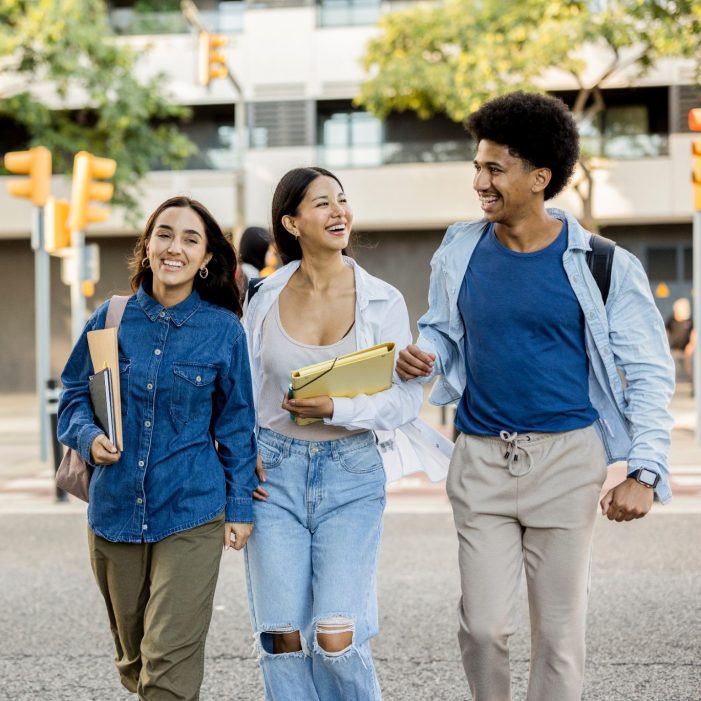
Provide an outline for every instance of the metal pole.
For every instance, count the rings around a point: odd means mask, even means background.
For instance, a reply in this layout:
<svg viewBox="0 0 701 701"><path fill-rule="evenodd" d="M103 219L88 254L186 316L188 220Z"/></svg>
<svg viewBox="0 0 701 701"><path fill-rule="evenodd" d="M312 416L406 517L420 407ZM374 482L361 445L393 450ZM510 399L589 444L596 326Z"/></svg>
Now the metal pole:
<svg viewBox="0 0 701 701"><path fill-rule="evenodd" d="M32 247L34 251L35 263L35 361L36 391L38 400L39 418L39 446L40 460L45 463L48 459L48 450L49 432L47 412L46 386L50 373L50 257L45 247L44 228L44 209L40 207L34 207L32 225Z"/></svg>
<svg viewBox="0 0 701 701"><path fill-rule="evenodd" d="M71 234L71 254L73 257L73 274L70 285L71 313L72 340L74 344L78 341L86 321L86 301L82 289L82 284L85 277L85 236L83 231L73 231Z"/></svg>
<svg viewBox="0 0 701 701"><path fill-rule="evenodd" d="M60 465L63 455L63 448L58 439L57 434L57 412L60 394L57 379L50 378L47 383L47 411L50 421L52 440L52 452L54 464L54 475L56 474ZM67 494L56 485L55 494L56 501L67 501Z"/></svg>
<svg viewBox="0 0 701 701"><path fill-rule="evenodd" d="M247 124L245 99L244 92L231 67L227 62L226 66L228 73L228 78L237 95L235 107L235 122L237 151L236 184L235 188L236 196L236 221L233 228L234 239L236 243L245 226L245 166L247 145ZM181 10L189 24L199 32L206 32L210 31L203 23L196 5L192 0L181 0Z"/></svg>
<svg viewBox="0 0 701 701"><path fill-rule="evenodd" d="M701 347L700 343L701 329L701 211L696 211L694 216L693 239L693 326L697 340L693 360L693 372L692 385L695 398L696 420L696 443L701 446Z"/></svg>

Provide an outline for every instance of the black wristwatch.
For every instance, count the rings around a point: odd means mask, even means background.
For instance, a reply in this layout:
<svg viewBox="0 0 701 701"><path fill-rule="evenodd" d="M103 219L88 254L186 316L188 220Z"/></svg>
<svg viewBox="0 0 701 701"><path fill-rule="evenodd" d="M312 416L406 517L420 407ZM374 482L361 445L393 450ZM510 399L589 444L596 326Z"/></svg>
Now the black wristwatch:
<svg viewBox="0 0 701 701"><path fill-rule="evenodd" d="M642 468L633 471L626 476L630 478L634 479L641 484L647 487L652 488L656 487L660 479L660 475L654 471L646 468Z"/></svg>

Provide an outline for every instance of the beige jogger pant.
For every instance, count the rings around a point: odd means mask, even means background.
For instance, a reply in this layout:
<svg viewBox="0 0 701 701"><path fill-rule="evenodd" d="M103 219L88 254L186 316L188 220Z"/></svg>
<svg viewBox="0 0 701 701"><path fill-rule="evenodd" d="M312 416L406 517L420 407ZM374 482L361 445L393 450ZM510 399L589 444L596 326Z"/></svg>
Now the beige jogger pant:
<svg viewBox="0 0 701 701"><path fill-rule="evenodd" d="M104 540L88 528L88 541L93 572L106 604L111 629L115 644L115 661L123 685L140 699L148 701L197 701L203 676L205 641L211 618L213 600L223 547L224 519L223 514L209 523L177 533L155 543L117 543Z"/></svg>
<svg viewBox="0 0 701 701"><path fill-rule="evenodd" d="M514 630L512 615L524 564L527 582L531 625L531 659L527 701L580 701L582 690L585 652L585 628L592 533L600 491L606 476L606 461L601 441L593 425L583 429L560 433L501 434L501 438L461 434L457 439L447 479L447 491L452 505L459 543L459 560L462 593L459 609L459 639L463 663L474 701L510 701L511 693L508 641Z"/></svg>

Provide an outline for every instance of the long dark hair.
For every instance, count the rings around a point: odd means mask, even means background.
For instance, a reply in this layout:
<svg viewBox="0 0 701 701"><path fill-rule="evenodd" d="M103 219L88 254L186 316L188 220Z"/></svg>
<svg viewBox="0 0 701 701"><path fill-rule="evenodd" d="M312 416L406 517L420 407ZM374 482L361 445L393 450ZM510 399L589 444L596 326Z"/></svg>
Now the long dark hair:
<svg viewBox="0 0 701 701"><path fill-rule="evenodd" d="M146 290L152 290L153 275L150 267L142 267L142 262L147 256L147 247L157 219L164 210L175 207L190 208L201 218L205 228L207 252L211 253L212 257L207 266L210 274L205 278L195 275L193 286L204 300L231 310L240 318L242 310L235 278L237 264L235 250L231 242L224 234L220 226L204 205L197 201L184 196L176 196L165 201L150 215L143 232L137 240L129 265L131 273L130 284L134 292L143 284Z"/></svg>
<svg viewBox="0 0 701 701"><path fill-rule="evenodd" d="M301 247L297 238L287 231L282 222L282 218L287 215L294 216L310 185L315 179L321 176L326 176L335 180L343 192L343 186L338 177L326 169L315 166L294 169L287 172L278 183L272 201L272 228L277 249L284 265L293 260L301 260L303 255ZM342 253L347 254L347 248Z"/></svg>

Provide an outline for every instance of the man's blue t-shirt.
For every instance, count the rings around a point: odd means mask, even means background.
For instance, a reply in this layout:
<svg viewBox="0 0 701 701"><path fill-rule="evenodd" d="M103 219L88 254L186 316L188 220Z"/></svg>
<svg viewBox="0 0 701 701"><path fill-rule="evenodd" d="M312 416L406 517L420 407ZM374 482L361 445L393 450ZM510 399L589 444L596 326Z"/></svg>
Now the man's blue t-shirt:
<svg viewBox="0 0 701 701"><path fill-rule="evenodd" d="M563 227L556 240L544 249L531 253L521 253L510 250L499 242L491 224L480 240L470 260L458 297L458 306L465 328L464 344L467 376L466 387L458 407L456 424L460 432L481 435L496 435L502 430L522 432L561 432L589 426L599 417L588 395L588 360L585 350L583 314L564 270L562 258L567 246L567 223Z"/></svg>

